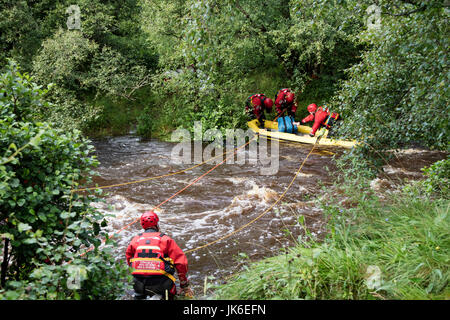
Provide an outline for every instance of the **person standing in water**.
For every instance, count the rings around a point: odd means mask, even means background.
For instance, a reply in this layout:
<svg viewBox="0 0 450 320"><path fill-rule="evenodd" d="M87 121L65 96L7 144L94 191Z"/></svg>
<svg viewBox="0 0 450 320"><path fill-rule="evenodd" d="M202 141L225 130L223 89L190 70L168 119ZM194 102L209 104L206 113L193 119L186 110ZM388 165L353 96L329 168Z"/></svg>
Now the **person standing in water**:
<svg viewBox="0 0 450 320"><path fill-rule="evenodd" d="M159 223L159 218L155 212L151 211L147 211L141 215L140 221L144 232L134 237L126 250L126 259L127 263L132 269L132 273L134 281L135 300L144 300L148 296L152 296L158 294L165 298L172 300L176 294L176 280L174 276L175 270L177 271L181 290L187 297L193 297L193 292L189 286L189 282L187 278L188 266L188 262L185 254L171 237L165 234L160 232Z"/></svg>

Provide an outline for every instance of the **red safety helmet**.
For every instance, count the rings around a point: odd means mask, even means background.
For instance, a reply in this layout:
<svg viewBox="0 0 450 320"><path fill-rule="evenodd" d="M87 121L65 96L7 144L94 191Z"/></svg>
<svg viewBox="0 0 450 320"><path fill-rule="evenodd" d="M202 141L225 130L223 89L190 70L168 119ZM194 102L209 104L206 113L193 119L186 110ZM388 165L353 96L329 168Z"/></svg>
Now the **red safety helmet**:
<svg viewBox="0 0 450 320"><path fill-rule="evenodd" d="M308 105L307 109L309 113L310 112L316 112L317 108L317 105L313 103L313 104Z"/></svg>
<svg viewBox="0 0 450 320"><path fill-rule="evenodd" d="M251 101L254 107L255 106L259 106L261 105L261 101L260 97L253 97Z"/></svg>
<svg viewBox="0 0 450 320"><path fill-rule="evenodd" d="M269 98L267 98L264 100L264 104L267 109L272 109L273 104L273 100Z"/></svg>
<svg viewBox="0 0 450 320"><path fill-rule="evenodd" d="M288 92L285 97L286 102L288 103L292 103L294 100L294 93L290 92Z"/></svg>
<svg viewBox="0 0 450 320"><path fill-rule="evenodd" d="M159 219L156 213L152 211L145 211L147 212L143 213L140 219L141 221L141 226L145 229L147 229L158 225Z"/></svg>

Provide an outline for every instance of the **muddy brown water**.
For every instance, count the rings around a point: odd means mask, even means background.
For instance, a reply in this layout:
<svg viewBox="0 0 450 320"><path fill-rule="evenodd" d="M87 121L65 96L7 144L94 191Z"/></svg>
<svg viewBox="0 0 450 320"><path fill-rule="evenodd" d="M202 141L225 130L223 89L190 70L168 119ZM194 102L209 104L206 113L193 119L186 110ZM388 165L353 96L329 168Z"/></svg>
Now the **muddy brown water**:
<svg viewBox="0 0 450 320"><path fill-rule="evenodd" d="M183 250L192 250L226 235L249 222L263 212L284 192L301 163L311 149L312 145L279 143L279 171L273 175L261 175L259 166L248 162L249 150L245 151L247 158L244 164L223 164L156 210L160 218L160 230L172 237ZM320 147L316 149L311 155L289 191L280 203L263 217L248 227L229 238L202 249L187 254L189 266L188 276L198 299L204 297L203 293L205 276L209 276L208 283L220 282L228 276L238 271L245 262L279 254L305 232L297 218L303 214L308 229L314 236L321 237L325 231L325 223L320 209L315 207L311 199L321 187L331 185L333 180L326 167L332 172L336 169L331 159L333 153L341 154L341 150ZM93 141L97 156L101 164L97 169L101 177L94 177L94 182L102 186L144 179L188 168L195 164L174 164L170 157L175 144L156 140L142 141L136 136L123 136ZM104 198L106 203L94 204L104 212L110 214L108 229L111 234L137 218L146 210L151 209L212 168L214 164L209 163L186 172L156 180L107 189ZM420 168L442 158L442 153L418 152L414 150L399 157L397 163L386 167L387 174L412 178L420 177ZM132 237L142 231L138 222L118 234L115 238L118 243L116 250L117 263L125 263L125 250ZM122 299L132 299L132 292L126 292Z"/></svg>

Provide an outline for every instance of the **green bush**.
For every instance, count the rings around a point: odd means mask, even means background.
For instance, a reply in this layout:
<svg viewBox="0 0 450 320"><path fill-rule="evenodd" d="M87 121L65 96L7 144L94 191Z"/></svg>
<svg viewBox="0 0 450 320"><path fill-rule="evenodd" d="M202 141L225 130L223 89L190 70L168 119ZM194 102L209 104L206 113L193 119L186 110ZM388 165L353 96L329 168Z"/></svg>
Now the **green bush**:
<svg viewBox="0 0 450 320"><path fill-rule="evenodd" d="M434 163L430 166L422 169L426 178L422 183L422 185L426 193L430 195L435 194L444 197L449 198L450 194L449 192L450 178L450 158L445 159L441 160Z"/></svg>
<svg viewBox="0 0 450 320"><path fill-rule="evenodd" d="M0 233L3 240L2 256L7 258L2 262L0 299L77 299L82 298L101 299L118 297L124 287L123 280L126 270L123 266L115 266L110 245L100 250L101 238L107 237L105 216L89 204L100 200L93 194L83 195L71 191L91 183L91 177L96 174L92 169L99 164L92 154L93 146L76 130L64 130L52 128L51 124L43 122L33 122L31 111L37 106L49 107L42 97L46 92L36 85L29 76L21 74L14 63L10 62L6 72L0 76L0 150L5 150L0 162ZM82 257L81 252L94 245L94 250Z"/></svg>

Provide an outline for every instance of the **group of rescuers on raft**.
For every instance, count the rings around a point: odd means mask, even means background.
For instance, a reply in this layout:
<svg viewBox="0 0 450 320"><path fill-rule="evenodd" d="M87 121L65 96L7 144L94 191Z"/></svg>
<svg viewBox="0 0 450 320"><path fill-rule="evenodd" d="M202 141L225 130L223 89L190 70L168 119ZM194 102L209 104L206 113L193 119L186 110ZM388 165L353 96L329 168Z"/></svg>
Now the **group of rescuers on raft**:
<svg viewBox="0 0 450 320"><path fill-rule="evenodd" d="M186 256L173 239L159 230L159 218L154 211L145 211L140 218L141 226L146 231L134 237L126 250L126 256L127 264L131 267L134 281L133 287L135 292L134 299L141 300L157 294L163 299L172 300L177 293L174 274L176 269L181 287L178 294L183 294L187 297L193 297L193 292L189 285L187 276L188 264ZM334 121L338 120L339 114L329 112L328 108L319 107L315 104L309 104L307 109L310 114L300 121L303 123L315 121L309 135L313 137L318 129L323 126L329 129ZM260 126L264 127L264 111L271 113L273 105L272 99L268 98L263 94L253 94L246 99L245 111L253 119L258 119ZM299 125L293 120L297 107L294 94L290 89L286 88L278 91L275 97L275 104L279 119L286 110L292 125Z"/></svg>

